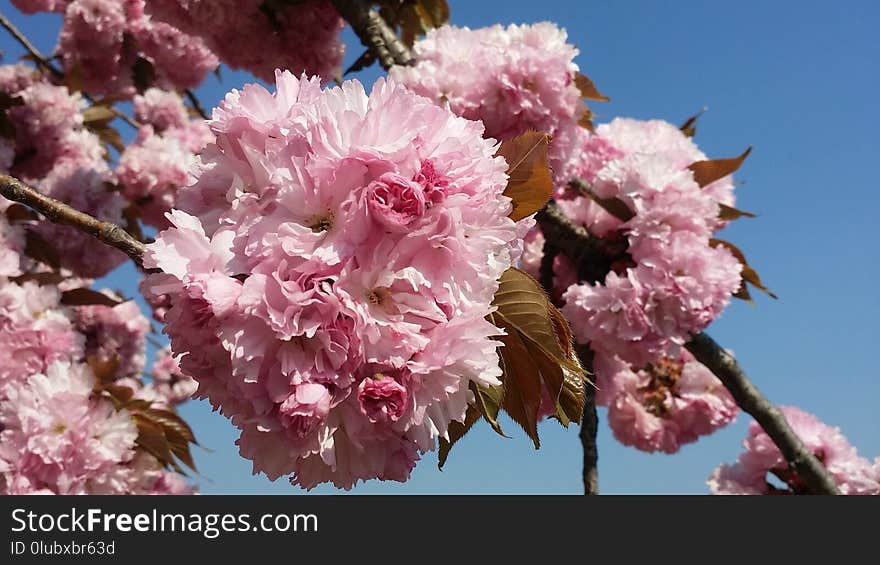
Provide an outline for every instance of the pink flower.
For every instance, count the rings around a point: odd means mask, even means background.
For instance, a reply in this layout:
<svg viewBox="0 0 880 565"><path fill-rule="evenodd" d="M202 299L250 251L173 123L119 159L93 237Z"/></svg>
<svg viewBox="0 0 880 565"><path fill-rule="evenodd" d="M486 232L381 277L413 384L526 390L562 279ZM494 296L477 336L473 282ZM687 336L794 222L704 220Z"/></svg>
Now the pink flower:
<svg viewBox="0 0 880 565"><path fill-rule="evenodd" d="M792 471L776 445L756 422L752 422L749 427L748 436L743 443L745 450L733 465L724 464L718 467L709 478L708 485L712 494L801 494L809 492L802 479ZM826 425L812 415L794 407L781 407L782 412L789 424L805 445L822 463L835 480L842 494L851 495L880 494L880 479L872 463L859 455L838 428Z"/></svg>
<svg viewBox="0 0 880 565"><path fill-rule="evenodd" d="M347 489L363 479L405 480L420 454L436 447L437 438L446 436L450 422L464 419L470 383L498 384L497 328L485 320L500 276L516 256L521 229L508 218L512 203L504 195L506 162L494 156L496 144L483 138L481 124L464 120L393 83L379 80L368 97L357 81L322 91L317 80L279 72L274 95L255 84L230 93L214 112L211 128L217 140L202 153L193 183L181 190L180 202L188 211L174 210L167 216L174 227L160 232L145 256L145 267L162 269L145 282L151 300L163 308L172 349L183 371L198 380L198 396L206 398L241 429L240 452L271 479L290 474L292 483L310 488L324 481ZM378 366L385 378L371 379ZM407 374L406 382L386 375Z"/></svg>
<svg viewBox="0 0 880 565"><path fill-rule="evenodd" d="M426 209L425 194L422 186L418 183L393 173L386 173L367 187L366 195L368 208L376 221L392 231L403 231L408 229L410 225L422 217Z"/></svg>
<svg viewBox="0 0 880 565"><path fill-rule="evenodd" d="M163 21L202 40L221 60L232 68L245 70L264 80L271 80L276 68L285 68L294 72L320 75L324 82L329 82L340 68L345 48L338 35L344 24L330 1L314 0L293 3L267 4L261 0L150 0L145 7L153 19Z"/></svg>
<svg viewBox="0 0 880 565"><path fill-rule="evenodd" d="M160 133L170 128L180 128L185 126L189 121L186 108L180 96L174 92L166 91L154 87L147 90L141 95L136 95L133 99L135 118L143 124L152 125L155 131Z"/></svg>
<svg viewBox="0 0 880 565"><path fill-rule="evenodd" d="M59 52L66 72L77 72L82 78L85 90L93 95L130 96L135 93L135 76L144 65L149 65L151 78L161 87L171 89L195 88L218 63L217 58L204 44L200 38L185 34L167 23L154 21L144 13L145 0L73 0L40 5L38 9L65 12L59 42Z"/></svg>
<svg viewBox="0 0 880 565"><path fill-rule="evenodd" d="M727 249L711 242L714 232L721 227L717 195L696 183L688 165L705 157L685 135L666 122L619 119L598 127L595 135L572 129L561 130L551 146L558 206L574 222L596 236L627 244L617 257L606 257L612 267L604 279L589 284L557 279L556 284L564 304L562 311L571 322L576 338L597 351L641 366L663 356L674 356L691 334L701 331L721 313L741 284L741 264ZM585 182L597 197L620 200L633 215L626 221L613 217L589 197L582 196L567 185L575 175ZM528 260L533 270L541 263L542 250L534 249Z"/></svg>
<svg viewBox="0 0 880 565"><path fill-rule="evenodd" d="M390 76L415 92L441 104L447 104L454 113L469 119L480 120L486 125L486 135L498 139L510 139L530 129L551 132L569 122L574 123L586 109L573 79L579 67L572 61L579 51L566 42L567 36L565 31L548 22L529 25L511 25L504 29L499 25L474 30L447 25L430 31L414 47L417 63L410 67L393 67L389 72Z"/></svg>
<svg viewBox="0 0 880 565"><path fill-rule="evenodd" d="M126 411L117 412L108 399L92 401L90 396L95 378L82 366L54 363L48 367L47 373L30 376L23 386L7 386L2 393L6 400L0 404L0 422L3 430L0 434L0 472L5 476L7 484L25 476L31 484L47 485L53 492L61 494L88 493L90 477L99 476L113 466L130 461L138 431Z"/></svg>
<svg viewBox="0 0 880 565"><path fill-rule="evenodd" d="M407 407L408 392L405 387L394 378L382 373L376 373L362 380L358 388L358 400L362 411L372 423L379 423L396 422L402 417Z"/></svg>
<svg viewBox="0 0 880 565"><path fill-rule="evenodd" d="M694 442L701 436L709 434L733 421L738 413L738 408L734 400L718 379L683 350L676 358L661 358L640 369L633 368L618 358L597 354L594 362L598 388L596 399L597 405L608 406L609 423L616 439L622 443L644 451L674 453L684 444Z"/></svg>
<svg viewBox="0 0 880 565"><path fill-rule="evenodd" d="M134 301L126 301L112 307L101 305L80 306L73 309L76 329L86 337L85 353L87 357L93 357L103 363L114 362L118 363L118 376L137 376L143 371L146 363L144 352L146 335L150 330L150 324Z"/></svg>
<svg viewBox="0 0 880 565"><path fill-rule="evenodd" d="M279 409L282 425L289 430L298 438L303 438L313 433L329 414L331 398L328 390L324 385L309 383L304 383L297 386L294 392L280 405Z"/></svg>
<svg viewBox="0 0 880 565"><path fill-rule="evenodd" d="M180 369L179 364L170 352L170 348L166 347L158 351L157 356L151 368L152 384L157 393L169 405L179 404L189 399L196 392L197 384L190 376L184 374Z"/></svg>

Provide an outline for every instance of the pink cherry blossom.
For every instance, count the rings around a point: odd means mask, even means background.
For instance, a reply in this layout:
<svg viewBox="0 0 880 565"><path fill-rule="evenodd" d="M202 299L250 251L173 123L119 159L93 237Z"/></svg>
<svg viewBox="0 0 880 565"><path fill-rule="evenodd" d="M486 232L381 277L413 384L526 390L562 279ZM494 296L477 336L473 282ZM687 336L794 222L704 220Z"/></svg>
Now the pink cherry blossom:
<svg viewBox="0 0 880 565"><path fill-rule="evenodd" d="M683 350L676 358L661 358L642 368L635 368L615 357L597 354L594 363L598 389L596 396L597 405L608 407L608 420L615 437L622 443L647 452L661 451L674 454L685 444L696 441L700 436L709 434L733 421L739 411L736 403L724 386L711 372Z"/></svg>
<svg viewBox="0 0 880 565"><path fill-rule="evenodd" d="M139 376L145 368L146 362L144 351L146 335L150 330L150 324L134 301L125 301L115 306L95 305L80 306L73 309L75 328L86 337L85 350L86 357L93 357L101 363L114 362L118 364L117 375L121 377L126 376Z"/></svg>
<svg viewBox="0 0 880 565"><path fill-rule="evenodd" d="M756 422L752 422L743 445L745 449L734 464L724 464L717 468L709 478L708 485L713 494L743 495L758 494L801 494L808 491L802 479L792 471L776 445ZM880 476L872 462L860 456L838 428L827 425L814 416L795 407L780 407L786 420L805 445L822 463L833 477L843 495L880 495Z"/></svg>
<svg viewBox="0 0 880 565"><path fill-rule="evenodd" d="M363 379L358 388L358 399L363 413L372 423L396 422L402 417L407 407L408 393L406 387L392 377L381 373L377 373L371 377Z"/></svg>
<svg viewBox="0 0 880 565"><path fill-rule="evenodd" d="M145 267L162 269L144 283L150 299L162 309L173 351L183 371L198 380L197 396L206 398L241 429L240 454L254 461L254 470L274 479L284 475L307 489L328 480L345 489L364 479L405 480L421 453L433 449L451 422L464 419L470 383L498 384L497 328L485 320L500 277L520 248L518 227L508 217L512 203L504 196L506 162L495 156L496 144L483 138L482 124L465 120L392 82L378 81L368 97L357 81L321 91L319 80L278 72L274 94L255 84L230 93L215 111L210 125L217 141L202 152L193 183L182 189L179 202L187 210L174 210L167 216L173 227L160 233L145 255Z"/></svg>
<svg viewBox="0 0 880 565"><path fill-rule="evenodd" d="M414 45L417 64L410 67L393 67L388 74L412 90L440 104L447 104L453 112L468 119L481 120L486 126L486 135L501 140L510 139L530 129L552 133L567 122L575 122L586 109L574 79L579 67L572 61L579 51L567 42L567 33L548 21L531 25L511 25L505 28L499 25L474 30L447 25L430 31Z"/></svg>
<svg viewBox="0 0 880 565"><path fill-rule="evenodd" d="M182 372L177 361L172 354L169 347L165 347L158 352L151 368L152 384L158 395L169 405L179 404L189 399L196 392L197 384L192 378Z"/></svg>
<svg viewBox="0 0 880 565"><path fill-rule="evenodd" d="M309 0L304 2L267 4L261 0L152 0L145 5L148 14L202 40L221 60L232 68L245 70L264 80L271 81L278 66L295 72L321 76L324 83L329 82L339 70L344 52L344 45L338 37L344 23L330 2L326 0Z"/></svg>

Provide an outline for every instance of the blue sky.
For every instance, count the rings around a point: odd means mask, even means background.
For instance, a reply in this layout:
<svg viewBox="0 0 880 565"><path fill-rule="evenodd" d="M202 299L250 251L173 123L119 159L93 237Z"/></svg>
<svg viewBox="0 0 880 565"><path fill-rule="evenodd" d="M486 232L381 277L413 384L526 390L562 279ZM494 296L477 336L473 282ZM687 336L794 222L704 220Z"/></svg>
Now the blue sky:
<svg viewBox="0 0 880 565"><path fill-rule="evenodd" d="M829 2L744 0L736 3L695 1L451 1L452 22L470 27L549 20L564 26L581 53L576 62L613 101L592 106L601 121L618 116L666 119L677 124L705 105L710 109L700 120L696 141L710 157L736 156L749 144L755 148L738 175L738 207L759 214L759 218L740 220L722 235L741 247L780 300L757 296L755 307L736 301L708 331L721 343L733 351L756 384L776 403L798 406L841 428L864 457L880 456L880 412L875 408L880 389L876 349L880 256L876 244L877 208L880 202L872 167L878 163L880 118L875 108L880 81L880 40L874 28L880 17L880 3L868 1ZM427 454L406 484L372 482L355 488L354 493L412 494L419 493L580 493L581 452L576 428L566 430L551 422L541 426L542 447L538 452L512 423L505 422L510 439L499 438L485 424L472 431L454 449L443 471L437 471L435 455ZM718 463L735 460L750 417L742 414L736 423L670 456L645 454L616 443L605 425L603 411L599 441L601 490L606 493L706 493L705 480ZM237 455L235 429L204 402L190 402L181 409L208 451L196 448L200 490L205 493L301 493L286 483L252 476L249 462ZM59 22L55 16L22 16L5 0L0 7L46 53L53 48ZM213 105L228 90L253 80L248 75L224 70L221 83L211 76L198 93L206 107ZM125 267L106 282L134 293L134 271ZM19 46L0 34L0 47L9 62L21 55ZM348 63L362 51L355 38L347 31ZM374 68L356 76L368 85L380 74ZM334 493L336 489L321 487L313 492Z"/></svg>

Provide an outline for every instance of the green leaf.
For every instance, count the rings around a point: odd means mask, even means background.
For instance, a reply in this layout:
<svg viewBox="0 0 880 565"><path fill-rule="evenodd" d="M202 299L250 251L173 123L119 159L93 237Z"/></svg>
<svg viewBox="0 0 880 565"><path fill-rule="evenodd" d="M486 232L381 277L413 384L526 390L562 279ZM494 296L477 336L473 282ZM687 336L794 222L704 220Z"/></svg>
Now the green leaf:
<svg viewBox="0 0 880 565"><path fill-rule="evenodd" d="M743 217L754 218L758 217L755 214L743 211L731 206L726 205L722 203L719 203L719 212L718 219L725 221L732 221Z"/></svg>
<svg viewBox="0 0 880 565"><path fill-rule="evenodd" d="M173 411L150 407L150 403L135 399L122 404L121 407L131 411L139 432L138 444L156 457L163 465L170 466L179 472L184 473L176 461L179 460L192 470L197 471L188 445L197 443L190 427Z"/></svg>
<svg viewBox="0 0 880 565"><path fill-rule="evenodd" d="M622 199L616 197L606 198L599 197L589 186L582 182L573 182L568 186L573 186L580 194L589 198L610 214L623 222L627 221L634 217L635 213L630 208Z"/></svg>
<svg viewBox="0 0 880 565"><path fill-rule="evenodd" d="M125 145L118 131L107 123L99 122L95 122L91 124L85 124L88 129L97 135L100 140L105 144L110 146L120 153L125 149Z"/></svg>
<svg viewBox="0 0 880 565"><path fill-rule="evenodd" d="M104 385L111 384L117 379L120 362L118 355L114 355L108 359L103 359L93 355L87 357L86 361L96 378L98 387L104 387Z"/></svg>
<svg viewBox="0 0 880 565"><path fill-rule="evenodd" d="M594 101L608 102L611 100L606 96L601 94L591 79L585 75L579 72L575 74L574 82L583 98Z"/></svg>
<svg viewBox="0 0 880 565"><path fill-rule="evenodd" d="M772 298L777 299L778 297L764 285L758 274L749 264L744 254L739 248L729 241L714 238L709 240L709 244L713 247L722 246L728 249L737 259L742 264L742 281L740 289L733 296L751 302L750 295L746 286L746 282L762 291Z"/></svg>
<svg viewBox="0 0 880 565"><path fill-rule="evenodd" d="M583 391L585 374L574 351L567 322L549 300L540 285L527 274L512 267L503 274L493 301L496 311L489 315L489 320L507 334L498 338L504 346L499 349L500 365L503 373L504 393L502 408L525 430L537 448L540 444L537 432L537 414L542 400L542 387L545 387L556 403L558 417L563 426L572 421L580 421L584 395Z"/></svg>
<svg viewBox="0 0 880 565"><path fill-rule="evenodd" d="M70 306L99 305L113 307L123 303L121 301L89 288L78 288L69 290L63 292L61 296L61 303Z"/></svg>
<svg viewBox="0 0 880 565"><path fill-rule="evenodd" d="M701 115L707 111L707 107L702 107L700 111L693 115L688 118L679 128L682 133L687 137L692 138L696 133L696 125L698 120Z"/></svg>
<svg viewBox="0 0 880 565"><path fill-rule="evenodd" d="M501 428L497 420L503 398L504 392L503 385L488 387L479 385L475 382L471 381L469 388L473 392L475 399L475 405L481 414L491 426L495 432L502 436L506 437Z"/></svg>
<svg viewBox="0 0 880 565"><path fill-rule="evenodd" d="M85 125L96 123L99 123L105 125L111 121L116 117L116 114L110 106L95 104L86 109L83 113L83 121Z"/></svg>
<svg viewBox="0 0 880 565"><path fill-rule="evenodd" d="M541 210L551 196L553 185L548 163L547 153L550 135L533 131L529 131L511 140L502 143L497 153L507 161L509 179L504 195L512 199L514 207L509 216L512 220L519 221Z"/></svg>
<svg viewBox="0 0 880 565"><path fill-rule="evenodd" d="M375 62L376 58L372 50L367 49L355 60L349 68L344 71L343 76L347 76L351 73L359 71L370 66Z"/></svg>
<svg viewBox="0 0 880 565"><path fill-rule="evenodd" d="M693 172L694 178L700 187L704 187L714 182L735 172L742 164L752 150L751 145L739 156L734 158L710 160L698 161L687 167Z"/></svg>
<svg viewBox="0 0 880 565"><path fill-rule="evenodd" d="M423 23L428 29L440 27L449 21L450 11L448 4L446 0L419 0L415 5L418 13L421 18Z"/></svg>
<svg viewBox="0 0 880 565"><path fill-rule="evenodd" d="M53 247L37 233L31 230L27 230L25 236L25 254L30 257L48 266L57 271L60 267L60 259L55 248Z"/></svg>
<svg viewBox="0 0 880 565"><path fill-rule="evenodd" d="M466 413L464 423L452 420L447 429L448 440L441 437L439 442L438 455L438 468L442 469L447 459L452 446L466 434L481 417L479 410L473 406L469 406Z"/></svg>

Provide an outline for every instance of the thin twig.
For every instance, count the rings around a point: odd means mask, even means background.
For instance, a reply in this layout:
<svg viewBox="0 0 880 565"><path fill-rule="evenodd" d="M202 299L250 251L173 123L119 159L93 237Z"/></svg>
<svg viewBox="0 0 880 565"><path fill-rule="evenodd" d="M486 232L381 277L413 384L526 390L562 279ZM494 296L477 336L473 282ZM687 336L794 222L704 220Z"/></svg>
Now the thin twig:
<svg viewBox="0 0 880 565"><path fill-rule="evenodd" d="M414 62L414 58L410 50L397 36L393 30L380 14L371 8L371 3L363 0L333 0L333 5L339 13L351 26L360 39L362 44L373 52L382 66L386 70L395 65L409 65Z"/></svg>
<svg viewBox="0 0 880 565"><path fill-rule="evenodd" d="M21 182L17 179L8 175L0 174L0 195L8 199L25 205L42 214L49 220L55 223L69 225L87 233L107 244L125 253L140 267L145 249L145 245L130 235L121 227L112 223L105 222L77 210L64 203L45 195Z"/></svg>
<svg viewBox="0 0 880 565"><path fill-rule="evenodd" d="M685 346L699 362L712 371L726 387L743 410L753 416L777 446L787 461L790 467L807 485L814 494L839 494L835 481L825 467L803 443L790 426L781 411L768 400L749 379L733 357L705 333L699 333Z"/></svg>
<svg viewBox="0 0 880 565"><path fill-rule="evenodd" d="M52 64L51 60L42 54L18 28L0 12L0 25L8 31L25 49L39 66L47 70L59 81L64 79L65 73L60 69ZM142 127L139 123L124 113L109 105L108 109L117 117L127 124L136 129ZM87 93L83 92L83 97L93 105L97 102Z"/></svg>
<svg viewBox="0 0 880 565"><path fill-rule="evenodd" d="M599 495L598 455L597 437L598 427L598 417L595 400L595 387L592 383L584 381L585 397L579 436L583 450L583 468L582 473L585 495ZM575 348L582 366L588 373L593 373L593 353L589 346L576 344Z"/></svg>
<svg viewBox="0 0 880 565"><path fill-rule="evenodd" d="M193 108L203 119L207 120L209 117L198 99L195 94L191 89L185 89L184 93L191 104Z"/></svg>
<svg viewBox="0 0 880 565"><path fill-rule="evenodd" d="M52 64L50 60L44 56L14 24L6 18L7 17L0 12L0 25L8 31L28 52L35 61L55 76L60 79L64 77L64 73Z"/></svg>

